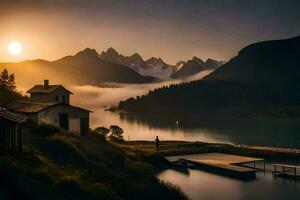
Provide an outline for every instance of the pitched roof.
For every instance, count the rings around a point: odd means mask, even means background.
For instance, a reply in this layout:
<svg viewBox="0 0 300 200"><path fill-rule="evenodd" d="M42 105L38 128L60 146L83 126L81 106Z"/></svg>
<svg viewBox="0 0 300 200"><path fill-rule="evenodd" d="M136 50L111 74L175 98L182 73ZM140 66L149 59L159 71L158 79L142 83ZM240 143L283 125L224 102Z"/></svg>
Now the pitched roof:
<svg viewBox="0 0 300 200"><path fill-rule="evenodd" d="M15 101L17 102L12 102L6 105L5 107L9 110L10 110L22 113L36 113L41 111L45 109L50 106L57 104L58 103L42 103L27 101Z"/></svg>
<svg viewBox="0 0 300 200"><path fill-rule="evenodd" d="M23 116L23 115L12 112L7 110L7 109L0 107L0 117L7 119L14 122L21 123L25 122L27 118L28 117Z"/></svg>
<svg viewBox="0 0 300 200"><path fill-rule="evenodd" d="M61 87L67 91L71 94L74 94L61 85L49 85L46 89L44 85L35 85L35 86L28 90L27 93L43 93L47 94L51 93L57 89Z"/></svg>
<svg viewBox="0 0 300 200"><path fill-rule="evenodd" d="M77 109L83 110L88 112L92 112L83 108L78 107L63 103L43 103L27 101L17 101L15 102L10 103L5 107L9 110L22 113L37 113L53 106L63 105Z"/></svg>

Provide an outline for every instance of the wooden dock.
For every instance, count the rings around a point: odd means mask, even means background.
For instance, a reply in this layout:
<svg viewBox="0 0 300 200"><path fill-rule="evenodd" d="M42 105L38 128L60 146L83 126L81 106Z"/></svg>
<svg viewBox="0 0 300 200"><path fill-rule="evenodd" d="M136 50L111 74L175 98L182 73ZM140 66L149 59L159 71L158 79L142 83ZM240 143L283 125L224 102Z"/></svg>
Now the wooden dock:
<svg viewBox="0 0 300 200"><path fill-rule="evenodd" d="M281 164L272 164L273 167L274 165L273 175L278 176L287 177L291 178L298 179L300 178L300 174L298 174L299 169L300 171L300 166L293 165Z"/></svg>
<svg viewBox="0 0 300 200"><path fill-rule="evenodd" d="M255 178L256 173L257 169L255 163L263 161L263 168L265 171L265 164L264 159L258 158L249 157L218 153L207 153L205 154L189 155L183 156L171 157L167 157L168 160L172 162L183 163L187 163L192 164L193 168L196 168L216 173L242 179L250 179ZM253 164L249 166L242 166L245 164L249 164Z"/></svg>

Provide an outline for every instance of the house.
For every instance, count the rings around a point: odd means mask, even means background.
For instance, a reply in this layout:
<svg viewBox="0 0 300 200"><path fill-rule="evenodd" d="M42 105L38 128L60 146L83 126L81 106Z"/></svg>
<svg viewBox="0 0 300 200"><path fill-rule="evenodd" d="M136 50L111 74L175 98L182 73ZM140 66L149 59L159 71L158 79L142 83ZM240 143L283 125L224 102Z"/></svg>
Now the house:
<svg viewBox="0 0 300 200"><path fill-rule="evenodd" d="M34 102L47 103L61 103L70 104L70 94L74 94L68 90L61 85L49 85L49 80L44 80L44 85L35 85L35 86L26 92L30 94L30 100Z"/></svg>
<svg viewBox="0 0 300 200"><path fill-rule="evenodd" d="M71 92L61 85L49 85L49 81L45 80L43 85L36 85L27 92L30 94L30 101L20 101L11 103L6 106L9 110L20 113L24 114L32 119L32 121L39 125L43 124L47 124L57 126L76 134L81 135L86 135L89 129L89 117L90 111L83 108L77 107L70 104L70 98Z"/></svg>
<svg viewBox="0 0 300 200"><path fill-rule="evenodd" d="M24 116L7 110L8 109L2 108L0 106L0 146L1 150L2 150L14 153L17 152L21 152L22 150L22 143L23 139L22 132L22 124L28 119Z"/></svg>

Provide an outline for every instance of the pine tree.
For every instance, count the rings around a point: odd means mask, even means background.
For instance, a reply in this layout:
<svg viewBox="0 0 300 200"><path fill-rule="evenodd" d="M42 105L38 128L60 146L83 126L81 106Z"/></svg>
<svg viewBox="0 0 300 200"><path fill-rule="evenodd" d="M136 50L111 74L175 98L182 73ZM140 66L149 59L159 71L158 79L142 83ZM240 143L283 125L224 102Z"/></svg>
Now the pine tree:
<svg viewBox="0 0 300 200"><path fill-rule="evenodd" d="M0 86L4 86L11 90L15 90L16 88L15 79L15 75L13 73L11 74L10 75L7 69L5 69L1 72L0 77Z"/></svg>
<svg viewBox="0 0 300 200"><path fill-rule="evenodd" d="M8 85L8 87L12 90L14 90L16 87L15 80L15 76L13 72L10 76L9 74Z"/></svg>
<svg viewBox="0 0 300 200"><path fill-rule="evenodd" d="M9 78L9 74L7 69L5 69L1 72L0 77L1 86L2 85L7 86L8 84Z"/></svg>

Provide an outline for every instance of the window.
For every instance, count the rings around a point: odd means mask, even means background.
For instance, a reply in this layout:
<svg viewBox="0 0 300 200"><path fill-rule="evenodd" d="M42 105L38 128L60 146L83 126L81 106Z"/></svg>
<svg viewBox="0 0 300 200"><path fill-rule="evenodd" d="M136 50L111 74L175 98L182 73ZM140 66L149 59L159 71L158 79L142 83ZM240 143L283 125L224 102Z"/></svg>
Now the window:
<svg viewBox="0 0 300 200"><path fill-rule="evenodd" d="M58 101L58 95L56 95L55 98L56 101Z"/></svg>
<svg viewBox="0 0 300 200"><path fill-rule="evenodd" d="M62 95L62 100L65 104L65 95Z"/></svg>

